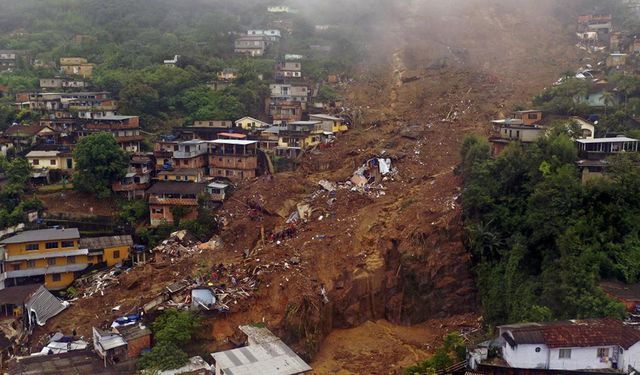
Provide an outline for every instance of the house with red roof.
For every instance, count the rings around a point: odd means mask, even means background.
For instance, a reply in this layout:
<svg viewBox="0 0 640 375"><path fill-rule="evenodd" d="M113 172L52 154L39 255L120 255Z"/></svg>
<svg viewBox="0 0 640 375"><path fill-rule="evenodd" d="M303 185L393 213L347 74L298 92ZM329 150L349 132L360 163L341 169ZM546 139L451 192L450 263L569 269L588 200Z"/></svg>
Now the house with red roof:
<svg viewBox="0 0 640 375"><path fill-rule="evenodd" d="M542 323L528 323L500 326L498 342L501 344L502 356L507 365L513 368L528 369L609 372L630 374L640 368L640 330L625 324L619 320L604 318L602 319L576 320Z"/></svg>

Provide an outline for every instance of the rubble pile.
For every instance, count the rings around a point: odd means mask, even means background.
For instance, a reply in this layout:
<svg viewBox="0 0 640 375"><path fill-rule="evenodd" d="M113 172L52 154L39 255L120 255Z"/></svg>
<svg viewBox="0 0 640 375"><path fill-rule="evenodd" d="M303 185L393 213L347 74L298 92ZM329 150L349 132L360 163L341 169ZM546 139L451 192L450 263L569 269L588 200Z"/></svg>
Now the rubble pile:
<svg viewBox="0 0 640 375"><path fill-rule="evenodd" d="M194 236L186 230L183 230L171 233L170 237L154 248L152 252L155 256L155 261L160 262L170 260L171 262L175 261L175 258L192 255L196 253L202 253L203 249L201 246L201 242Z"/></svg>
<svg viewBox="0 0 640 375"><path fill-rule="evenodd" d="M114 268L101 271L94 272L80 278L76 279L73 285L79 291L76 295L82 298L87 298L97 294L104 296L104 290L113 286L119 285L119 281L118 276L123 272L118 268Z"/></svg>

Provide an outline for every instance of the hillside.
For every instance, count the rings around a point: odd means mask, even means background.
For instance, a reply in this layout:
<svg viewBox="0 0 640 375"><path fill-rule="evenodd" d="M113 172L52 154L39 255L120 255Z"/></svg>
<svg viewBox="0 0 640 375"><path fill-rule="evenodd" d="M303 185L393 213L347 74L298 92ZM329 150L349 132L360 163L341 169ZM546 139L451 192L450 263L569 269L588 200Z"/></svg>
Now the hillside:
<svg viewBox="0 0 640 375"><path fill-rule="evenodd" d="M306 155L299 170L261 178L240 187L221 212L229 223L222 233L223 248L217 251L179 259L167 269L159 270L150 264L121 277L121 287L108 288L103 295L75 301L72 307L51 321L51 329L62 328L88 335L91 326L119 315L110 309L119 304L122 312L131 310L169 284L200 270L210 270L217 264L233 264L239 275L256 275L259 266L259 286L249 299L239 302L227 316L207 319L207 331L200 334L208 350L220 348L239 323L264 322L310 359L320 352L315 363L319 373L385 373L390 365L408 365L431 351L445 331L477 327L479 314L477 293L470 256L463 246L460 208L461 178L455 172L462 140L467 133L487 134L487 120L511 110L516 104L526 105L532 97L568 69L577 66L580 56L571 38L572 9L559 10L557 1L463 0L442 2L410 1L398 3L372 24L363 63L354 66L354 80L343 87L348 110L358 125L331 148ZM364 193L345 184L359 166L377 157L390 159L397 172L381 182L383 188ZM286 218L299 202L307 202L314 210L311 221L298 229L296 235L279 243L261 240L261 232L284 227ZM369 341L356 338L370 334L394 336L398 345L372 348ZM425 323L421 328L433 342L412 339L400 326ZM376 319L384 319L381 329L345 330ZM340 184L335 193L327 192L318 183L321 179ZM248 203L262 211L262 221L251 220ZM443 325L428 323L435 318L453 318ZM248 249L252 255L246 259L241 255ZM333 345L337 336L343 345ZM327 300L320 295L324 288Z"/></svg>

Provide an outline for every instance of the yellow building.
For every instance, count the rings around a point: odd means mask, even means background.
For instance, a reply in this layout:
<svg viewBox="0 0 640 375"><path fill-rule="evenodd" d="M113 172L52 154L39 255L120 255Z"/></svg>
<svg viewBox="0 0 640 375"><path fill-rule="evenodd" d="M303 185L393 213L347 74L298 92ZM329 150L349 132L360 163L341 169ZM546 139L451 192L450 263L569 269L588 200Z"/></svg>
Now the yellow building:
<svg viewBox="0 0 640 375"><path fill-rule="evenodd" d="M29 163L34 169L40 169L73 170L75 163L71 154L69 153L63 153L59 151L31 151L26 156Z"/></svg>
<svg viewBox="0 0 640 375"><path fill-rule="evenodd" d="M189 168L185 169L176 169L169 171L163 171L159 173L157 179L160 181L168 181L191 182L202 182L204 179L204 173L203 169L195 168Z"/></svg>
<svg viewBox="0 0 640 375"><path fill-rule="evenodd" d="M241 128L245 130L265 129L270 127L271 125L265 122L256 119L251 117L244 117L240 119L235 121L236 128L237 127Z"/></svg>
<svg viewBox="0 0 640 375"><path fill-rule="evenodd" d="M64 289L72 283L77 275L88 267L88 249L79 247L80 235L78 229L73 228L69 229L49 229L26 231L0 241L0 252L1 256L0 269L0 287L34 283L43 283L47 289L54 290Z"/></svg>
<svg viewBox="0 0 640 375"><path fill-rule="evenodd" d="M318 121L322 122L322 126L324 131L332 132L335 133L339 133L344 132L348 130L348 126L347 126L342 118L337 117L329 115L321 114L310 114L310 120L314 121Z"/></svg>
<svg viewBox="0 0 640 375"><path fill-rule="evenodd" d="M89 249L89 263L92 264L104 263L110 267L121 263L129 257L130 250L133 245L133 238L129 235L120 235L118 236L111 236L92 238L84 238L80 240L80 247Z"/></svg>

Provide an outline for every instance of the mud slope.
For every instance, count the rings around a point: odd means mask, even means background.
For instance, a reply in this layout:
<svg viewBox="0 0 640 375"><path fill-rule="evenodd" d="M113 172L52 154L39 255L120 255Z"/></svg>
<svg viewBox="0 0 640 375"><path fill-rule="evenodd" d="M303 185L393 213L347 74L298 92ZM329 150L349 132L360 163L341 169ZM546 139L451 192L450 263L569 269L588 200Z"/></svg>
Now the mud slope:
<svg viewBox="0 0 640 375"><path fill-rule="evenodd" d="M300 170L258 179L242 186L226 204L223 213L230 223L223 233L224 248L177 261L171 268L160 271L150 265L124 276L123 284L131 287L106 290L104 295L76 301L72 307L52 320L50 327L89 333L91 325L108 321L117 314L110 309L117 303L123 312L139 305L170 282L215 264L225 263L258 275L260 287L249 299L232 306L231 314L208 318L201 337L208 339L208 351L226 346L225 341L239 323L264 322L307 358L313 358L332 329L357 327L369 320L384 319L395 324L408 325L465 314L451 329L473 323L478 306L470 259L461 241L462 229L458 200L461 180L454 172L462 139L470 132L487 133L487 120L512 109L514 104L526 104L531 97L567 69L575 66L579 57L570 39L571 20L553 16L556 2L549 0L463 0L435 2L425 0L404 2L385 17L369 41L370 57L361 67L353 83L343 88L349 111L362 120L349 133L340 137L333 148L304 156ZM391 157L398 174L382 183L383 189L367 194L340 188L334 197L317 185L319 181L346 182L355 169L373 156ZM267 234L284 224L286 218L304 200L314 209L310 222L300 227L296 236L279 244L259 240L262 227ZM386 357L381 347L374 358L360 360L355 373L377 373L375 363L414 359L402 354ZM249 218L247 202L263 206L264 218L256 222ZM340 361L324 346L321 357L334 363L321 368L334 368ZM420 355L429 352L437 342L416 349ZM248 259L241 257L245 249L253 253ZM319 293L326 289L327 301ZM327 345L337 340L332 335ZM425 335L425 340L438 336Z"/></svg>

